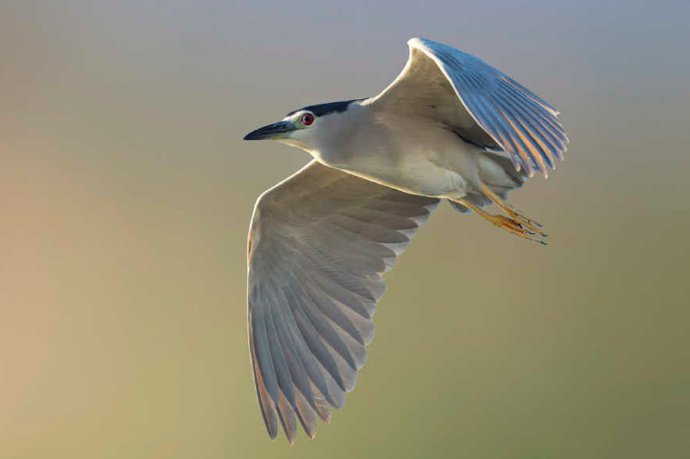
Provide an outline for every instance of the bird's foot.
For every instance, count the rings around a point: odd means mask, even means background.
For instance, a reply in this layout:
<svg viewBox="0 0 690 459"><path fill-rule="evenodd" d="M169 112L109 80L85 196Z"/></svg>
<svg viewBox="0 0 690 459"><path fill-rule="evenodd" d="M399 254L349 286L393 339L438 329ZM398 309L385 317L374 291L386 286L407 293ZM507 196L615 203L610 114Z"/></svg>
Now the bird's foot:
<svg viewBox="0 0 690 459"><path fill-rule="evenodd" d="M520 216L517 218L513 216L495 215L488 214L487 219L496 226L525 239L548 246L547 235L534 226L535 222L524 217Z"/></svg>
<svg viewBox="0 0 690 459"><path fill-rule="evenodd" d="M507 213L510 218L519 223L519 224L546 239L547 235L542 231L543 225L523 215L513 208L511 207L505 207L503 210Z"/></svg>
<svg viewBox="0 0 690 459"><path fill-rule="evenodd" d="M543 245L548 245L546 234L541 231L541 225L535 221L524 216L509 206L504 203L500 207L508 215L496 214L491 214L487 212L480 207L464 199L457 199L456 202L472 210L482 217L496 226L520 237Z"/></svg>

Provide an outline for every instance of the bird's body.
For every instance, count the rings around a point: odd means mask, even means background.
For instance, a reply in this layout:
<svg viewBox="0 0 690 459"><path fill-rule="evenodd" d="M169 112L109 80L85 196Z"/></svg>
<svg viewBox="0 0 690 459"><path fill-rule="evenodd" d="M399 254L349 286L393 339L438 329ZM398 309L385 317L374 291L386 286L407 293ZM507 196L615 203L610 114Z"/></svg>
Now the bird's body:
<svg viewBox="0 0 690 459"><path fill-rule="evenodd" d="M536 172L547 173L563 155L568 141L554 107L511 78L475 57L431 40L411 39L409 60L397 79L376 97L308 106L290 113L282 120L249 133L246 140L273 139L309 152L314 160L257 199L250 229L248 249L248 309L250 348L259 404L270 436L277 436L279 421L291 443L295 439L298 419L309 436L315 436L316 418L330 419L329 407L340 408L366 358L366 346L373 337L372 315L384 291L382 274L389 269L440 200L446 200L462 212L473 211L499 227L526 239L545 243L539 225L505 203L507 192L519 187ZM483 207L493 202L504 214L489 214Z"/></svg>
<svg viewBox="0 0 690 459"><path fill-rule="evenodd" d="M435 120L419 116L396 116L381 110L367 100L351 101L346 114L341 116L330 127L328 118L324 117L324 127L320 130L314 146L307 150L315 159L323 164L404 192L432 197L451 198L463 198L469 193L480 194L480 179L485 183L494 183L502 187L513 188L516 182L494 161L499 155L490 156L487 151L464 140Z"/></svg>

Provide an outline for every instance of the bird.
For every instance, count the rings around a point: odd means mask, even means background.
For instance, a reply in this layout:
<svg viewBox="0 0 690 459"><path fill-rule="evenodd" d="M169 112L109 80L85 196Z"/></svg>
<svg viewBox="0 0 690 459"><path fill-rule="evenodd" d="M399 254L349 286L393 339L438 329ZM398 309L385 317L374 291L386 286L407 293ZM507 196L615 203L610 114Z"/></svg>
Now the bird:
<svg viewBox="0 0 690 459"><path fill-rule="evenodd" d="M366 359L366 348L375 334L372 317L385 289L383 277L437 205L444 200L460 212L477 214L494 225L526 240L547 244L541 225L506 202L508 192L519 188L537 172L546 176L563 156L569 141L555 107L503 72L472 55L431 39L413 38L408 41L409 55L403 70L391 84L374 97L318 104L291 111L281 120L247 133L243 140L271 140L307 151L313 158L303 168L260 195L254 207L248 238L248 331L251 365L261 414L270 438L275 439L281 426L290 444L295 441L299 423L310 439L316 436L317 417L329 423L332 409L341 409ZM491 213L484 208L494 203L498 213Z"/></svg>

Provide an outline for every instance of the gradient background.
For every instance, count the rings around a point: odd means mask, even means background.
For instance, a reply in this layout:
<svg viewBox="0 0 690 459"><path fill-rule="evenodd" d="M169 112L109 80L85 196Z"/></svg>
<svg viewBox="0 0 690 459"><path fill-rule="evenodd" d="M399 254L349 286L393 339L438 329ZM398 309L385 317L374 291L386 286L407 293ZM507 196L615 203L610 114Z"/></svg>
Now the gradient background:
<svg viewBox="0 0 690 459"><path fill-rule="evenodd" d="M127 0L2 0L0 7L0 458L379 458L460 457L483 458L687 458L690 454L690 242L690 125L689 5L687 1L473 2L338 2ZM518 207L545 224L554 244L545 249L494 229L477 217L459 215L442 205L388 278L389 290L377 313L377 335L357 388L329 425L321 424L316 442L301 435L294 447L267 439L257 406L248 358L245 316L245 237L252 208L257 195L307 162L307 154L273 143L242 143L242 134L306 104L374 95L396 76L407 58L406 39L425 35L476 54L502 69L558 106L572 142L565 163L547 180L536 178L511 198Z"/></svg>

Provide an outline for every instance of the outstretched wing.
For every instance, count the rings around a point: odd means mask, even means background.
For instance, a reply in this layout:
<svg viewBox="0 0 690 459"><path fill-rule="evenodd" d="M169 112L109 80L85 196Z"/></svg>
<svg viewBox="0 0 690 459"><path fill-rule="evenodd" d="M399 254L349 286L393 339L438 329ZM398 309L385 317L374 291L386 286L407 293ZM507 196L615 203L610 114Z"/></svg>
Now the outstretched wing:
<svg viewBox="0 0 690 459"><path fill-rule="evenodd" d="M547 165L555 169L555 158L562 160L568 139L557 116L559 112L550 104L505 74L473 56L443 44L426 39L414 38L408 41L410 53L406 66L394 82L370 102L373 107L383 110L389 110L411 115L432 117L445 124L464 139L481 147L503 149L509 154L514 165L519 172L522 168L531 177L537 170L547 176Z"/></svg>
<svg viewBox="0 0 690 459"><path fill-rule="evenodd" d="M316 416L329 420L329 407L342 408L346 392L354 388L357 373L366 359L366 346L373 336L372 314L384 290L382 274L389 269L437 203L436 199L406 194L322 165L313 161L295 174L263 194L256 203L249 234L248 251L248 312L250 349L258 398L265 423L272 439L277 435L279 419L290 442L296 437L296 418L310 437L315 436Z"/></svg>

